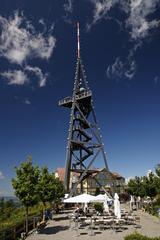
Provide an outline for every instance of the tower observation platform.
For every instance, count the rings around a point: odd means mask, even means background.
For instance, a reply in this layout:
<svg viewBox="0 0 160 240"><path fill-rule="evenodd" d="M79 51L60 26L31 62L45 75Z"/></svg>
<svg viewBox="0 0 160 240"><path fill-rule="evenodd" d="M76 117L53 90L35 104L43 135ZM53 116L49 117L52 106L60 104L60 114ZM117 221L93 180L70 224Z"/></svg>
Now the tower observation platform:
<svg viewBox="0 0 160 240"><path fill-rule="evenodd" d="M108 170L107 158L104 150L104 146L100 132L94 109L92 97L92 92L89 87L86 78L80 54L80 40L79 23L77 23L77 60L75 78L73 92L72 96L66 97L59 101L58 106L69 108L71 112L70 114L70 118L68 134L67 153L65 171L65 182L64 182L66 193L69 193L70 196L76 195L77 193L78 186L80 186L80 192L83 193L84 189L84 183L86 179L90 177L94 177L98 171L94 166L94 164L99 158L101 153L106 170ZM77 178L77 181L73 183L71 176L72 174L76 174ZM95 180L100 187L101 185L95 177Z"/></svg>
<svg viewBox="0 0 160 240"><path fill-rule="evenodd" d="M80 104L84 104L89 106L91 103L91 98L92 94L91 90L84 90L80 91L80 92L76 94L76 99ZM70 108L72 107L73 99L72 97L67 97L59 101L59 106L61 106Z"/></svg>

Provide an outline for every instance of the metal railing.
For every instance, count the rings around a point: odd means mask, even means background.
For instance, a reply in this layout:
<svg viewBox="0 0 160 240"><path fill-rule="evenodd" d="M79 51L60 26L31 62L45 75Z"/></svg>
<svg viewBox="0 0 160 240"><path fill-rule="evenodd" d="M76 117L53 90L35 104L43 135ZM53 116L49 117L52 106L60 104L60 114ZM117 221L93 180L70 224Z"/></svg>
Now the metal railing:
<svg viewBox="0 0 160 240"><path fill-rule="evenodd" d="M76 95L76 100L77 100L87 97L91 96L92 94L91 90L87 90L89 91L83 91L83 92ZM59 105L68 104L66 103L72 102L72 97L67 97L59 101Z"/></svg>

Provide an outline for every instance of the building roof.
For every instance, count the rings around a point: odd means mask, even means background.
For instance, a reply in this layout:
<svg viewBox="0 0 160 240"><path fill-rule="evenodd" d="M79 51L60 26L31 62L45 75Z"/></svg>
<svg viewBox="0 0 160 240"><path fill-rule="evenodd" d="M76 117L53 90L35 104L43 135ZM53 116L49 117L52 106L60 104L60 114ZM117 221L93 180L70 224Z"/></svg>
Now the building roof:
<svg viewBox="0 0 160 240"><path fill-rule="evenodd" d="M60 181L64 181L65 175L65 168L57 168L55 172L58 174L58 177Z"/></svg>
<svg viewBox="0 0 160 240"><path fill-rule="evenodd" d="M110 172L109 170L109 175L110 173L112 177L116 179L122 179L123 177L123 179L125 178L118 173L116 172ZM94 174L93 176L95 176L100 172L107 171L105 168L100 168L102 169L97 169L99 172Z"/></svg>
<svg viewBox="0 0 160 240"><path fill-rule="evenodd" d="M123 177L118 173L116 172L112 172L112 174L115 178L120 179L121 178L125 178Z"/></svg>
<svg viewBox="0 0 160 240"><path fill-rule="evenodd" d="M55 172L56 172L58 176L61 181L64 181L65 175L65 168L57 168ZM119 173L115 172L110 172L113 176L115 179L119 179L123 178L124 179L124 177L122 177ZM105 171L103 170L107 170L104 168L100 168L102 169L95 169L98 170L100 172ZM78 176L79 174L75 172L74 171L73 176ZM93 176L95 176L99 173L94 173Z"/></svg>

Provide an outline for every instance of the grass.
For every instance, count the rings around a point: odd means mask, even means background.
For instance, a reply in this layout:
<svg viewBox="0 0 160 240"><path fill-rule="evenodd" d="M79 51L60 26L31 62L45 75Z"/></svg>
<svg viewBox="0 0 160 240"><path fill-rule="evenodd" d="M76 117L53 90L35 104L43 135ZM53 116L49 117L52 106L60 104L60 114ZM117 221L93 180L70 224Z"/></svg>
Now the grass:
<svg viewBox="0 0 160 240"><path fill-rule="evenodd" d="M4 215L0 216L0 231L6 229L14 227L15 225L22 224L25 220L25 210L22 206L11 211L7 216L6 212L4 217ZM42 204L39 204L31 208L29 208L29 217L31 217L42 214L43 210L43 208Z"/></svg>
<svg viewBox="0 0 160 240"><path fill-rule="evenodd" d="M148 237L144 235L142 235L136 232L133 233L124 237L124 240L160 240L160 237L155 237L151 238L153 237Z"/></svg>

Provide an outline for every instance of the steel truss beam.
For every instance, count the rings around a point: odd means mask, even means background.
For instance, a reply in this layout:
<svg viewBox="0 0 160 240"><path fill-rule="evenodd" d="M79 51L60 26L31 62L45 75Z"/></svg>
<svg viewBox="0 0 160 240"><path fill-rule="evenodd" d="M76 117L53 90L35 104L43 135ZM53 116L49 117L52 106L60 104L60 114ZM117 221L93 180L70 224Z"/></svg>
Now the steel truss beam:
<svg viewBox="0 0 160 240"><path fill-rule="evenodd" d="M106 170L108 171L107 157L104 151L104 146L98 125L93 105L92 97L92 93L89 88L86 79L82 63L80 56L79 28L79 24L77 25L78 29L77 31L78 35L77 37L78 41L78 54L73 92L72 97L68 97L60 101L58 105L66 107L71 108L70 121L68 137L67 152L65 171L65 179L64 183L67 194L68 193L71 195L75 195L79 184L81 187L81 192L83 192L83 183L86 178L92 177L96 170L93 166L101 151L103 157ZM78 180L72 186L71 179L71 172L78 175ZM94 180L102 187L98 180Z"/></svg>

